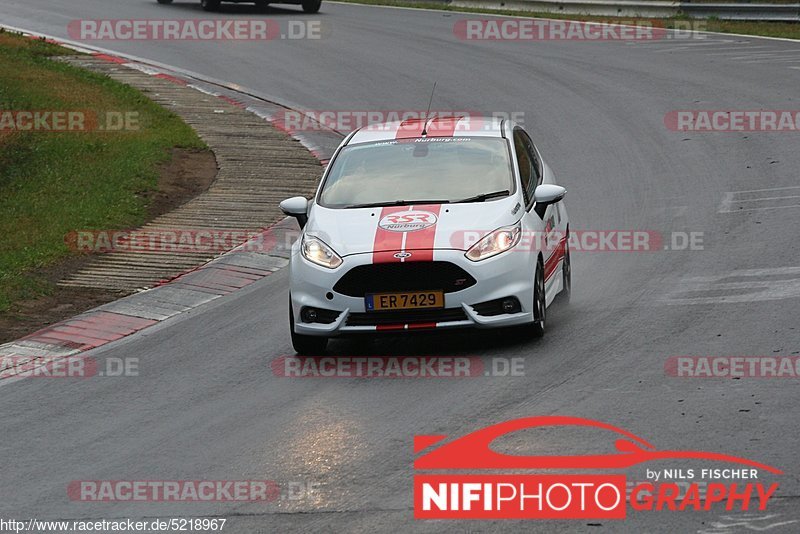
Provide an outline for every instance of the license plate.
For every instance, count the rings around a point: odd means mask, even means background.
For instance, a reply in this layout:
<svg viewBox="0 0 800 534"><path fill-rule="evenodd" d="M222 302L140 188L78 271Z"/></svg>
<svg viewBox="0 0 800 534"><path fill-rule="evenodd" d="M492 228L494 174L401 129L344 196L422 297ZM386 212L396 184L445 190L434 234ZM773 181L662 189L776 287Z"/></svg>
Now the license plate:
<svg viewBox="0 0 800 534"><path fill-rule="evenodd" d="M440 308L444 308L444 293L440 290L435 291L396 292L388 293L366 294L365 299L366 307L367 311L377 311L392 310Z"/></svg>

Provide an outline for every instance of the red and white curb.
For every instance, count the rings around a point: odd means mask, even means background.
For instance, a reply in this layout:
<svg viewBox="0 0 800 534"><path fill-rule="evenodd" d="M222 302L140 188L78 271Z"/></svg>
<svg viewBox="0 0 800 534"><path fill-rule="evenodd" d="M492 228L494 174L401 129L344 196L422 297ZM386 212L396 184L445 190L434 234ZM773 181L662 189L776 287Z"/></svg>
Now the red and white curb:
<svg viewBox="0 0 800 534"><path fill-rule="evenodd" d="M255 252L248 242L201 266L184 273L153 288L96 308L69 319L53 324L17 340L0 345L0 380L25 377L31 370L67 357L71 357L119 340L258 281L287 265L290 254L289 246L298 231L294 219L286 219L264 230L277 245L267 252ZM86 47L45 35L0 25L4 28L34 38L43 38L47 41L107 61L138 70L152 76L190 87L252 112L301 142L322 164L326 164L342 137L337 131L319 132L317 139L284 129L273 117L289 108L238 89L231 84L202 77L189 72L100 49Z"/></svg>
<svg viewBox="0 0 800 534"><path fill-rule="evenodd" d="M121 339L259 281L288 265L291 241L299 234L295 220L288 218L265 230L277 245L267 252L253 252L247 242L219 257L158 286L88 311L70 319L53 324L15 341L0 345L0 380L27 374L34 368L51 363L61 358L71 357Z"/></svg>

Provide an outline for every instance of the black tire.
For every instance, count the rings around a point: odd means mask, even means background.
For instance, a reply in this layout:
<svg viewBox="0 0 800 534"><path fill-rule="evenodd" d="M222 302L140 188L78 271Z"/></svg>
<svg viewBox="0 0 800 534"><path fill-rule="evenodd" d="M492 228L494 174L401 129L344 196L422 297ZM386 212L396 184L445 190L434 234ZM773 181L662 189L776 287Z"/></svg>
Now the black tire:
<svg viewBox="0 0 800 534"><path fill-rule="evenodd" d="M304 335L295 333L295 326L292 306L290 296L289 309L289 319L291 339L292 345L296 353L303 356L316 356L324 354L329 339L325 337Z"/></svg>
<svg viewBox="0 0 800 534"><path fill-rule="evenodd" d="M158 0L156 1L160 4L170 4L174 1L172 0Z"/></svg>
<svg viewBox="0 0 800 534"><path fill-rule="evenodd" d="M571 298L571 266L570 251L567 243L565 245L565 249L562 267L562 276L563 290L560 295L562 303L566 304L570 302Z"/></svg>
<svg viewBox="0 0 800 534"><path fill-rule="evenodd" d="M544 274L544 269L541 261L538 261L534 280L534 290L533 305L534 321L531 328L532 336L536 338L542 337L545 331L546 309L546 302Z"/></svg>
<svg viewBox="0 0 800 534"><path fill-rule="evenodd" d="M317 13L320 9L322 0L302 0L302 8L305 13Z"/></svg>
<svg viewBox="0 0 800 534"><path fill-rule="evenodd" d="M255 4L257 8L261 9L265 9L269 6L270 2L269 0L255 0Z"/></svg>
<svg viewBox="0 0 800 534"><path fill-rule="evenodd" d="M222 0L201 0L201 6L203 10L208 11L215 11L219 9Z"/></svg>

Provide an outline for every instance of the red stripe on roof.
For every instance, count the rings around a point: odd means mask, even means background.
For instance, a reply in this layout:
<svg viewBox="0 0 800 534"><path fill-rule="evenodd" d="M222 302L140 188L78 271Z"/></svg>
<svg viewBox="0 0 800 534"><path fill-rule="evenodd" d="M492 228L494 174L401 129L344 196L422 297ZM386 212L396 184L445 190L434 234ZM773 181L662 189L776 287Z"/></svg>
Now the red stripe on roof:
<svg viewBox="0 0 800 534"><path fill-rule="evenodd" d="M443 118L433 118L426 128L427 137L452 137L458 123L462 117L445 117Z"/></svg>
<svg viewBox="0 0 800 534"><path fill-rule="evenodd" d="M405 139L421 137L426 121L419 119L408 119L401 122L395 135L395 139Z"/></svg>

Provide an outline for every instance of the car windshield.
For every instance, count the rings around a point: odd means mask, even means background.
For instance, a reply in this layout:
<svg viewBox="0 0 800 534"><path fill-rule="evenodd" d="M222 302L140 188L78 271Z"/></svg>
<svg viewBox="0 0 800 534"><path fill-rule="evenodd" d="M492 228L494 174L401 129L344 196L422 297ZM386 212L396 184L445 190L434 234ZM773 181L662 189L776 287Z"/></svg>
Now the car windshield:
<svg viewBox="0 0 800 534"><path fill-rule="evenodd" d="M481 201L509 195L514 191L509 152L506 141L500 138L487 138L452 137L448 138L423 138L359 144L343 148L332 164L319 198L319 204L332 208L362 207L376 205L427 203L442 203L464 201Z"/></svg>

